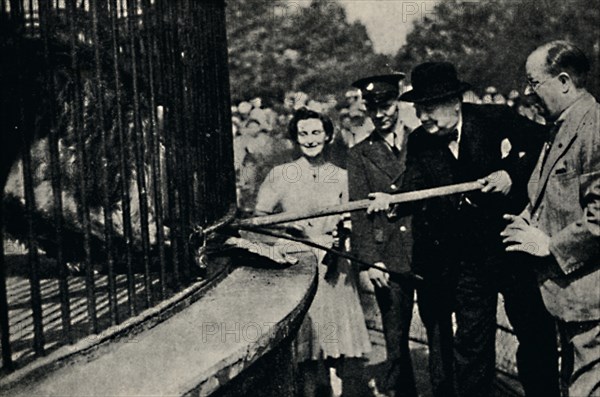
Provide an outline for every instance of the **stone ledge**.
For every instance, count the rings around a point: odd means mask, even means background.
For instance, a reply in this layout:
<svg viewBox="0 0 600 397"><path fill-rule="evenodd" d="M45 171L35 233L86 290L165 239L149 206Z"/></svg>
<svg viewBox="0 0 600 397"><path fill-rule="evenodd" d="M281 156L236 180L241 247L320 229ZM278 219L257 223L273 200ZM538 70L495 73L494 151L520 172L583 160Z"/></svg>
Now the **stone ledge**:
<svg viewBox="0 0 600 397"><path fill-rule="evenodd" d="M217 390L263 356L277 347L282 340L291 336L299 325L314 296L317 283L314 256L300 255L300 263L283 269L243 267L236 268L220 283L200 299L169 319L135 336L135 340L128 343L113 342L109 351L88 362L78 362L58 369L46 378L26 384L20 384L7 393L10 395L45 396L154 396L208 395Z"/></svg>

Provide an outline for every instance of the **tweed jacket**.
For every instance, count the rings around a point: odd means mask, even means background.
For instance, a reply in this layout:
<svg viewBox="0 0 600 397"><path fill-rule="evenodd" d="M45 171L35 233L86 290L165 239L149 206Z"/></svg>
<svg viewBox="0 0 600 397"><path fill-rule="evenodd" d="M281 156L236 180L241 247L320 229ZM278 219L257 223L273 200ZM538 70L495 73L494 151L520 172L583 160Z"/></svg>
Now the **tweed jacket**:
<svg viewBox="0 0 600 397"><path fill-rule="evenodd" d="M528 183L529 204L522 214L530 223L550 236L551 263L539 267L542 296L549 311L555 316L565 321L584 321L600 319L600 106L591 94L586 93L573 104L565 113L553 143L547 155L542 153Z"/></svg>

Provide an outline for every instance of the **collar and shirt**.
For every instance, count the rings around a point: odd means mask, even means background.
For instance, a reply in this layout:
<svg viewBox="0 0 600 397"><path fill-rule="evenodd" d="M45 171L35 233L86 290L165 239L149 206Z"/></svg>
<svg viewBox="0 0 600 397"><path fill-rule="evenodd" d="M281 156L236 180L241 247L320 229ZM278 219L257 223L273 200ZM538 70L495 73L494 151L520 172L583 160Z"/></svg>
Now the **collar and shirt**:
<svg viewBox="0 0 600 397"><path fill-rule="evenodd" d="M462 111L459 114L459 120L454 128L453 132L450 133L451 137L449 136L448 147L455 159L458 159L459 155L459 147L461 138L462 128Z"/></svg>
<svg viewBox="0 0 600 397"><path fill-rule="evenodd" d="M393 133L390 133L384 136L375 130L374 133L377 133L382 140L386 143L386 147L394 154L396 158L400 160L402 158L402 154L403 148L405 151L405 146L408 134L408 132L402 123L399 123L395 129Z"/></svg>
<svg viewBox="0 0 600 397"><path fill-rule="evenodd" d="M457 124L453 127L451 132L443 135L439 135L439 138L446 141L448 148L455 159L458 160L459 156L459 148L461 140L462 135L463 123L462 110L459 114L459 118Z"/></svg>
<svg viewBox="0 0 600 397"><path fill-rule="evenodd" d="M549 132L548 137L543 147L542 154L541 164L540 169L540 176L557 135L562 125L567 118L567 117L574 107L580 100L576 100L576 101L563 111L555 121L551 123Z"/></svg>

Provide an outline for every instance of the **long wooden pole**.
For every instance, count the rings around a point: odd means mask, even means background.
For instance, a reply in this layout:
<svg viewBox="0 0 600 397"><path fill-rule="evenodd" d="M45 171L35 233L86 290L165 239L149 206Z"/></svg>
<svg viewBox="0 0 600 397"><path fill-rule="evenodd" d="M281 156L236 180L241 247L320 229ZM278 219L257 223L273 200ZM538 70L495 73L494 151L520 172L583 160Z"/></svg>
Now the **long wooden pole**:
<svg viewBox="0 0 600 397"><path fill-rule="evenodd" d="M372 202L372 199L364 199L333 206L324 207L309 211L299 212L285 212L277 214L244 219L239 220L231 224L232 227L254 226L263 226L295 221L326 216L367 209ZM392 204L404 203L443 196L480 190L482 186L479 182L474 181L464 183L445 186L409 192L392 195L390 202Z"/></svg>
<svg viewBox="0 0 600 397"><path fill-rule="evenodd" d="M270 230L258 227L246 226L246 230L256 233L278 238L282 238L288 240L300 243L315 248L323 250L329 253L352 261L363 266L364 269L373 268L406 279L414 281L423 281L423 277L415 273L409 271L405 272L396 272L380 266L376 264L366 262L355 256L349 253L318 244L306 238L301 238L281 233L274 232Z"/></svg>

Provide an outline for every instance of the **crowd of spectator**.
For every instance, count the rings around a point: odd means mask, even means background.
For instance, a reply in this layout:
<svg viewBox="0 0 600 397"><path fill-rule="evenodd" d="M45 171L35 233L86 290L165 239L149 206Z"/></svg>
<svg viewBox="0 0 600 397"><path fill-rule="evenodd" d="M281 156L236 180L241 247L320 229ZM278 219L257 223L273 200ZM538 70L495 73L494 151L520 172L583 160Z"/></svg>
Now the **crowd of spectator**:
<svg viewBox="0 0 600 397"><path fill-rule="evenodd" d="M234 141L234 162L236 173L238 205L243 214L250 215L253 211L258 188L270 170L276 165L291 161L299 155L288 135L287 127L294 110L304 107L326 114L335 122L335 132L332 144L328 148L328 158L335 164L345 168L346 150L364 139L371 133L374 127L366 112L360 90L347 90L343 102L338 102L333 94L326 96L321 100L314 99L304 92L287 92L282 102L271 106L264 104L262 99L258 97L232 105L232 130ZM505 105L510 107L520 114L540 123L544 123L544 119L540 116L538 106L533 98L522 95L515 89L504 95L492 86L488 86L480 97L473 89L464 93L464 103ZM411 103L402 103L401 116L402 120L411 130L420 125Z"/></svg>

